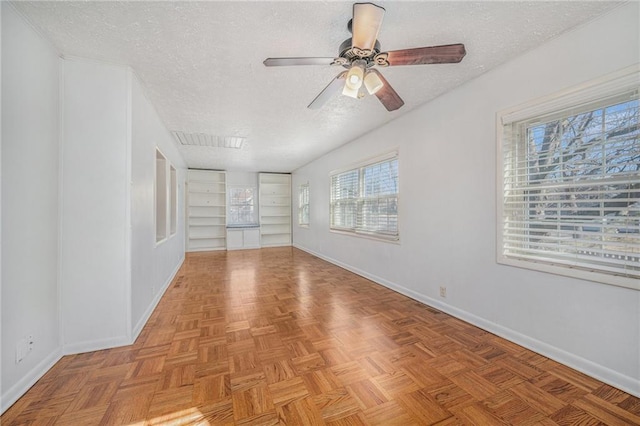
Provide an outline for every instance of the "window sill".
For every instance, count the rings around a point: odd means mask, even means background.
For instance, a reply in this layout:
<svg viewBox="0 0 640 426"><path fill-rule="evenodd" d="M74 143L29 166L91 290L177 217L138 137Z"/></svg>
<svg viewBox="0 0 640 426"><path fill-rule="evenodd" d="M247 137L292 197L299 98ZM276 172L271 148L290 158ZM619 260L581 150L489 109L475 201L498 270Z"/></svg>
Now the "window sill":
<svg viewBox="0 0 640 426"><path fill-rule="evenodd" d="M566 265L548 263L540 261L526 260L506 256L498 254L497 263L503 265L516 267L535 271L574 278L599 283L636 290L640 290L640 280L635 278L622 276L613 274L609 274L594 270Z"/></svg>
<svg viewBox="0 0 640 426"><path fill-rule="evenodd" d="M168 236L156 241L155 243L155 247L157 247L174 238L177 234L177 232L174 232Z"/></svg>
<svg viewBox="0 0 640 426"><path fill-rule="evenodd" d="M395 244L400 245L400 237L387 237L370 234L362 233L330 228L330 232L333 233L352 236L366 239Z"/></svg>

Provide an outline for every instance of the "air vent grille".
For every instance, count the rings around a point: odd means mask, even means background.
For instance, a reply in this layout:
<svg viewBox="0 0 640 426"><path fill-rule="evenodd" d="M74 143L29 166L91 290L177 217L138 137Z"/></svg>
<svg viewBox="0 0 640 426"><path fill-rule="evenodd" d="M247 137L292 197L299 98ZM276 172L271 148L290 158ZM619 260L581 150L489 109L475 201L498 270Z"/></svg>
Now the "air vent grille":
<svg viewBox="0 0 640 426"><path fill-rule="evenodd" d="M201 133L187 133L180 131L173 131L171 132L178 143L185 146L200 146L235 149L241 149L244 145L246 138L234 136L220 136Z"/></svg>

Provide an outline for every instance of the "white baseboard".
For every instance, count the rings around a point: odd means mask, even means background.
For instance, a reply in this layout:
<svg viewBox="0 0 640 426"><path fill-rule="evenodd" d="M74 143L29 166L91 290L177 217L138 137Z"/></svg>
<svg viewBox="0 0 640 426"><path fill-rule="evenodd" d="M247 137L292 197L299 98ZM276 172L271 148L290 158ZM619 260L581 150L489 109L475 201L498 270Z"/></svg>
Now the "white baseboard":
<svg viewBox="0 0 640 426"><path fill-rule="evenodd" d="M110 338L85 341L64 345L62 351L64 355L71 355L114 348L131 344L129 338L125 335L119 336Z"/></svg>
<svg viewBox="0 0 640 426"><path fill-rule="evenodd" d="M33 386L39 379L61 359L63 355L68 355L108 349L132 344L138 336L150 316L178 272L184 261L184 255L178 265L172 273L169 279L166 281L133 331L133 337L122 336L113 338L88 341L65 345L57 349L30 371L18 382L0 396L0 414L2 414Z"/></svg>
<svg viewBox="0 0 640 426"><path fill-rule="evenodd" d="M130 344L133 344L138 337L144 327L166 291L182 266L185 259L184 253L177 266L170 275L162 287L157 293L152 301L132 331L132 336Z"/></svg>
<svg viewBox="0 0 640 426"><path fill-rule="evenodd" d="M14 385L3 393L0 398L0 414L4 413L11 406L25 393L57 362L63 357L62 348L58 348L39 363Z"/></svg>
<svg viewBox="0 0 640 426"><path fill-rule="evenodd" d="M404 295L476 326L574 369L640 398L640 382L636 379L561 349L485 319L463 310L424 295L334 259L294 243L294 247L320 258Z"/></svg>

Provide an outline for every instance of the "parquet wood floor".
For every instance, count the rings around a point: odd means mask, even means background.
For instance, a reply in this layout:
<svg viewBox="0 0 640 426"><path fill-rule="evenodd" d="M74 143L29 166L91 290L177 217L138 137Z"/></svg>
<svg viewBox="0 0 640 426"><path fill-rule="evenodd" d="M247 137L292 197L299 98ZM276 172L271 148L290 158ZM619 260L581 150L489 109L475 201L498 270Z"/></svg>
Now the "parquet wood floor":
<svg viewBox="0 0 640 426"><path fill-rule="evenodd" d="M640 425L640 400L567 367L291 247L259 250L187 254L184 264L134 345L64 357L0 418L2 425L50 424L63 425L233 425L430 425L602 425Z"/></svg>

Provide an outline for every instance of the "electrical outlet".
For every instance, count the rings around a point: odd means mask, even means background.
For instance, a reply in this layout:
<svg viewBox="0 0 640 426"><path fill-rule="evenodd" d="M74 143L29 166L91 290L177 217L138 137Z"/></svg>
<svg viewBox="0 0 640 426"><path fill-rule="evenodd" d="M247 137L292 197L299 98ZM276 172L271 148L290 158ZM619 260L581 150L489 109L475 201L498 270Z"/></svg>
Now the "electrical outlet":
<svg viewBox="0 0 640 426"><path fill-rule="evenodd" d="M439 293L440 291L440 297L446 298L446 294L447 290L445 286L440 286Z"/></svg>

